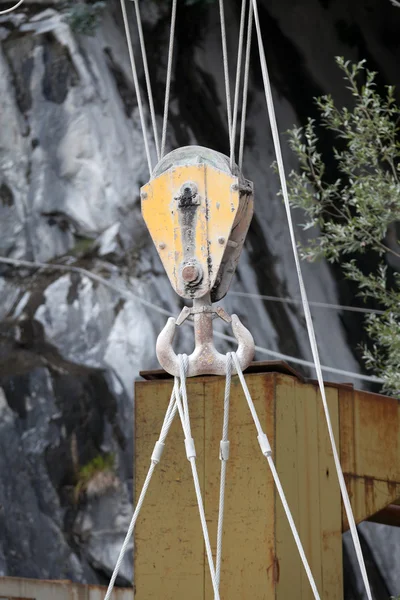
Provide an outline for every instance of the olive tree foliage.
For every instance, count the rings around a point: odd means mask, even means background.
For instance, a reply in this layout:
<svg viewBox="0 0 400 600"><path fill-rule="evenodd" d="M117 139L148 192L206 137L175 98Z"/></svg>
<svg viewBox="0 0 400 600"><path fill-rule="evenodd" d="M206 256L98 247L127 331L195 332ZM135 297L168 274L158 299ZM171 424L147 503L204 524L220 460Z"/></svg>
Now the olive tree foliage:
<svg viewBox="0 0 400 600"><path fill-rule="evenodd" d="M337 106L330 94L316 99L319 115L318 122L310 118L304 128L295 128L289 132L290 145L299 160L300 170L290 172L289 183L291 205L302 209L305 216L304 229L317 227L317 233L300 249L302 258L311 262L323 257L332 263L339 262L346 278L356 282L359 295L383 310L384 314L369 314L365 321L366 330L371 340L371 346L363 348L364 359L368 368L384 379L384 391L400 397L400 254L400 248L395 229L400 220L400 150L399 135L400 109L396 104L393 86L388 86L383 97L376 90L376 74L365 67L365 60L353 65L337 57L337 63L343 72L346 85L354 99L350 108ZM335 140L332 152L337 178L328 175L327 165L319 149L318 126L327 129ZM371 263L378 266L369 271L365 270L366 255L374 259Z"/></svg>

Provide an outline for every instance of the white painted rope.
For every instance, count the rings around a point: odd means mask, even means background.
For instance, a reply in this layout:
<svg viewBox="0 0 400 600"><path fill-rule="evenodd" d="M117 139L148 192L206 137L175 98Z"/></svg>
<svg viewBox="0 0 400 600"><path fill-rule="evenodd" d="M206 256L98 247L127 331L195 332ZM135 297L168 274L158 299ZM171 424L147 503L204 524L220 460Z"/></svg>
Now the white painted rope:
<svg viewBox="0 0 400 600"><path fill-rule="evenodd" d="M378 314L382 315L386 312L378 309L374 309L359 307L355 307L347 305L336 304L321 302L309 301L309 305L318 308L340 311L353 312L365 314ZM229 291L230 295L234 296L257 299L265 300L270 302L274 302L295 305L302 305L301 299L299 300L286 297L280 297L268 295L236 291Z"/></svg>
<svg viewBox="0 0 400 600"><path fill-rule="evenodd" d="M272 456L272 450L267 436L263 430L252 399L239 362L236 353L230 353L235 366L253 419L256 427L258 440L262 453L266 457L278 492L287 518L297 547L315 599L320 600L319 593L306 556L295 524L281 484L279 476L276 470Z"/></svg>
<svg viewBox="0 0 400 600"><path fill-rule="evenodd" d="M143 305L160 314L170 317L174 316L171 312L154 303L147 300L129 290L124 289L102 277L86 269L70 265L66 265L55 263L46 263L38 261L28 261L19 259L0 257L0 264L6 264L17 268L42 269L50 271L56 271L68 273L71 272L77 273L84 277L97 282L128 300L134 299ZM312 362L271 350L261 346L256 345L255 350L260 353L275 359L286 361L313 369L317 368ZM321 365L321 370L331 373L368 382L381 384L385 381L381 378L366 375L332 367ZM214 330L214 336L227 341L236 343L235 337ZM187 321L188 325L193 326L193 322Z"/></svg>
<svg viewBox="0 0 400 600"><path fill-rule="evenodd" d="M140 88L134 55L131 36L128 18L126 9L125 0L120 0L125 30L126 38L131 66L132 73L137 100L143 138L150 176L152 172L152 164L148 139L147 127L144 114L143 105Z"/></svg>
<svg viewBox="0 0 400 600"><path fill-rule="evenodd" d="M169 110L170 96L172 73L173 57L175 37L175 33L177 9L177 0L172 0L171 22L170 31L170 36L168 56L167 71L165 94L164 112L161 147L161 157L162 159L165 153L167 131Z"/></svg>
<svg viewBox="0 0 400 600"><path fill-rule="evenodd" d="M224 74L225 86L226 102L228 125L228 129L230 145L231 149L233 142L232 138L232 115L231 96L230 85L229 66L228 61L227 40L225 19L224 0L219 0L220 18L222 49L223 58Z"/></svg>
<svg viewBox="0 0 400 600"><path fill-rule="evenodd" d="M201 491L197 470L196 461L196 454L190 426L190 418L186 386L186 379L188 367L188 357L185 355L178 355L180 370L180 390L176 384L175 390L179 413L185 437L185 444L187 457L190 462L196 495L206 551L209 567L213 588L215 600L220 600L218 587L210 540ZM175 377L175 382L179 379Z"/></svg>
<svg viewBox="0 0 400 600"><path fill-rule="evenodd" d="M231 171L233 171L235 159L236 133L237 129L238 112L240 91L242 60L244 37L246 14L246 10L247 0L242 0L238 47L235 88L233 112L232 123L232 133L230 143L230 165Z"/></svg>
<svg viewBox="0 0 400 600"><path fill-rule="evenodd" d="M139 0L134 0L137 24L143 65L146 83L149 107L153 129L153 133L157 155L158 161L161 158L157 124L151 83L144 38L142 22L139 3Z"/></svg>
<svg viewBox="0 0 400 600"><path fill-rule="evenodd" d="M228 434L229 422L230 400L231 381L232 369L232 359L229 352L227 355L227 365L224 404L223 425L221 442L220 443L220 458L221 464L220 487L217 538L216 569L216 577L218 588L220 587L220 581L222 558L222 543L225 502L225 489L227 462L229 458L229 445Z"/></svg>
<svg viewBox="0 0 400 600"><path fill-rule="evenodd" d="M265 93L269 117L282 190L292 246L306 321L309 338L320 390L337 473L343 500L358 561L368 600L373 600L357 530L340 462L333 431L325 390L317 343L299 258L287 187L286 178L275 111L265 54L258 12L257 0L252 0L257 33L260 59Z"/></svg>
<svg viewBox="0 0 400 600"><path fill-rule="evenodd" d="M23 4L24 0L19 0L13 7L0 11L0 16L10 13L14 11L18 8Z"/></svg>
<svg viewBox="0 0 400 600"><path fill-rule="evenodd" d="M154 471L161 458L165 444L165 440L169 431L177 411L177 403L175 395L175 387L174 387L166 413L160 434L159 439L156 443L152 455L149 469L132 517L128 530L120 551L104 600L110 600L115 583L117 577L131 538L133 534L136 523L147 493Z"/></svg>
<svg viewBox="0 0 400 600"><path fill-rule="evenodd" d="M147 300L129 290L124 289L91 271L71 265L66 265L55 263L46 263L38 261L28 261L19 259L0 257L0 264L6 264L17 268L42 269L50 271L56 271L68 273L71 272L77 273L84 277L97 282L128 300L134 299L143 305L160 314L170 317L174 316L171 312L154 303ZM312 362L271 350L261 346L256 345L255 350L260 353L275 359L286 361L313 369L317 368ZM380 384L385 383L383 379L378 377L366 375L332 367L321 365L321 370L331 373L363 381ZM214 330L214 336L227 341L236 343L235 337ZM188 325L193 326L193 323L186 321Z"/></svg>
<svg viewBox="0 0 400 600"><path fill-rule="evenodd" d="M249 79L250 68L251 48L252 40L253 18L253 6L251 0L250 0L249 7L248 25L247 34L246 51L244 75L243 94L242 104L241 123L239 147L239 157L238 162L239 170L242 171L243 165L245 135L247 110Z"/></svg>

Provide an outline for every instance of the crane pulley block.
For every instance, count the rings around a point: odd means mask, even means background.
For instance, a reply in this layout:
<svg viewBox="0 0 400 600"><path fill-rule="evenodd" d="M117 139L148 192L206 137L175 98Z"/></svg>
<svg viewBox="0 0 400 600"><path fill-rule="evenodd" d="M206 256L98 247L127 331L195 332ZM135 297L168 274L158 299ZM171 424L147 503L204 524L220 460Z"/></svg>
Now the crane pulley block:
<svg viewBox="0 0 400 600"><path fill-rule="evenodd" d="M198 299L211 292L211 301L218 301L226 295L236 268L253 213L253 184L242 177L237 168L232 172L227 157L215 151L197 146L189 146L173 151L161 160L154 170L151 180L141 189L142 213L172 286L179 296L188 299Z"/></svg>

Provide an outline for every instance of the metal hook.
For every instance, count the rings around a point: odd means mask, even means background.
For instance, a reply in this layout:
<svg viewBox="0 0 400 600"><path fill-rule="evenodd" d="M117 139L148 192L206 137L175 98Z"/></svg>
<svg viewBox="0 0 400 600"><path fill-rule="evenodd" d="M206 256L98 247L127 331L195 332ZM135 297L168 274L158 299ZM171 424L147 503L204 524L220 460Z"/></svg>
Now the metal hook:
<svg viewBox="0 0 400 600"><path fill-rule="evenodd" d="M195 350L188 358L188 377L207 374L220 375L226 375L227 357L217 351L213 342L213 331L212 322L214 313L222 318L231 322L233 333L238 343L237 355L242 370L246 369L253 359L255 351L254 341L250 332L241 322L237 314L230 317L220 308L213 309L209 294L194 301L193 309L183 309L184 318L169 318L166 325L157 338L156 352L160 365L169 373L174 376L179 376L179 359L172 346L177 324L183 322L188 315L193 314L195 335Z"/></svg>

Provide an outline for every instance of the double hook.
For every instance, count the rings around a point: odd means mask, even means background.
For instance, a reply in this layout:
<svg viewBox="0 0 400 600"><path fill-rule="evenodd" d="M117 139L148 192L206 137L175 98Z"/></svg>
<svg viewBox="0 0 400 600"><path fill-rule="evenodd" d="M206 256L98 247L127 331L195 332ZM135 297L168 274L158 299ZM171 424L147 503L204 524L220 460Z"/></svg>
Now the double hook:
<svg viewBox="0 0 400 600"><path fill-rule="evenodd" d="M193 315L195 336L195 348L193 352L188 358L188 367L187 376L191 377L199 375L225 375L227 367L227 357L216 350L213 340L213 329L212 322L215 314L227 322L231 323L234 336L239 344L236 353L242 370L246 369L253 359L255 351L254 341L250 332L241 322L237 315L230 316L220 307L213 308L208 294L202 298L194 300L193 308L185 307L178 319L170 317L158 337L156 347L156 351L159 362L163 369L174 376L180 376L179 359L173 348L173 342L177 326L183 323L189 316Z"/></svg>

